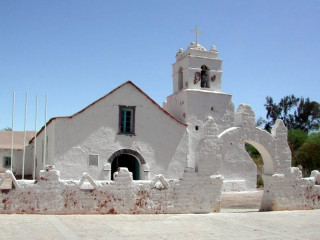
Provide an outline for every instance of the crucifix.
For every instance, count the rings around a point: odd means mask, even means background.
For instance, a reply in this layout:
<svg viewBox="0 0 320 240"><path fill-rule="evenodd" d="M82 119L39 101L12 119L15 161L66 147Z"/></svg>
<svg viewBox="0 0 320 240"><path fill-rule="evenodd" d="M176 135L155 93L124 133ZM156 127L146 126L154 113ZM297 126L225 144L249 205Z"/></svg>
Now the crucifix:
<svg viewBox="0 0 320 240"><path fill-rule="evenodd" d="M196 29L194 30L190 30L196 34L196 46L198 43L198 34L201 34L202 32L198 30L198 26L196 24Z"/></svg>

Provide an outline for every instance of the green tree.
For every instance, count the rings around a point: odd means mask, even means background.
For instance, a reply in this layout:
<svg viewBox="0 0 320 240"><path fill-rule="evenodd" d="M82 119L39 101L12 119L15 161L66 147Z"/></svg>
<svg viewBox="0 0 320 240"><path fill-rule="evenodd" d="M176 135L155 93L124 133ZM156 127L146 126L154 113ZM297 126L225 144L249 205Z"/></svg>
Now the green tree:
<svg viewBox="0 0 320 240"><path fill-rule="evenodd" d="M258 173L257 180L257 187L263 187L264 185L263 180L261 176L263 172L264 165L262 157L258 151L253 145L246 143L245 144L245 148L248 153L252 159L255 164L256 164Z"/></svg>
<svg viewBox="0 0 320 240"><path fill-rule="evenodd" d="M308 138L308 134L307 132L300 129L290 129L288 132L288 143L291 150L292 154L293 165L295 166L299 165L296 162L296 154L299 149L305 142Z"/></svg>
<svg viewBox="0 0 320 240"><path fill-rule="evenodd" d="M275 103L271 96L266 97L266 104L264 105L267 111L266 120L259 118L259 124L264 126L265 129L270 132L277 119L282 119L288 130L288 141L292 154L292 161L293 166L301 165L303 167L305 176L309 174L311 170L319 168L320 162L320 154L318 153L316 148L317 144L317 138L316 131L319 135L320 117L320 105L317 101L312 101L308 98L298 98L293 95L289 95L282 98L279 103ZM310 133L314 134L309 135Z"/></svg>
<svg viewBox="0 0 320 240"><path fill-rule="evenodd" d="M311 132L319 129L320 123L320 105L317 101L312 101L308 98L304 99L303 97L298 98L293 95L289 95L282 98L279 103L275 103L271 96L266 96L266 104L264 105L267 111L266 117L265 128L269 132L277 119L282 119L285 125L289 129L300 129L307 132Z"/></svg>
<svg viewBox="0 0 320 240"><path fill-rule="evenodd" d="M319 169L320 167L320 133L312 133L305 141L301 147L300 147L296 153L295 158L296 163L302 165L304 170L305 175L309 175L312 170Z"/></svg>

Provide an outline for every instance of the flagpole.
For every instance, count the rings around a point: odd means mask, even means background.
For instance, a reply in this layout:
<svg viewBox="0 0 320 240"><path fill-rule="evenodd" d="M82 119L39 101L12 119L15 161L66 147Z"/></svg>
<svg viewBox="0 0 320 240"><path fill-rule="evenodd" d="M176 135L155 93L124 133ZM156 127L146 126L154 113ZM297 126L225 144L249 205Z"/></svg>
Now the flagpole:
<svg viewBox="0 0 320 240"><path fill-rule="evenodd" d="M45 167L46 163L46 159L47 143L47 109L48 95L46 94L45 110L45 125L44 146L43 162L43 168Z"/></svg>
<svg viewBox="0 0 320 240"><path fill-rule="evenodd" d="M12 113L12 127L11 132L12 130L11 139L11 167L10 169L12 173L13 170L13 151L14 135L14 120L15 104L15 93L13 90L13 98Z"/></svg>
<svg viewBox="0 0 320 240"><path fill-rule="evenodd" d="M26 94L25 112L25 116L24 129L24 136L23 151L23 157L22 172L22 179L24 179L25 162L25 154L26 138L26 133L27 117L27 113L28 97L28 91Z"/></svg>
<svg viewBox="0 0 320 240"><path fill-rule="evenodd" d="M36 108L35 119L35 123L34 140L34 151L33 168L33 180L35 180L36 168L36 154L37 140L36 142L37 138L37 125L38 109L38 94L36 94Z"/></svg>

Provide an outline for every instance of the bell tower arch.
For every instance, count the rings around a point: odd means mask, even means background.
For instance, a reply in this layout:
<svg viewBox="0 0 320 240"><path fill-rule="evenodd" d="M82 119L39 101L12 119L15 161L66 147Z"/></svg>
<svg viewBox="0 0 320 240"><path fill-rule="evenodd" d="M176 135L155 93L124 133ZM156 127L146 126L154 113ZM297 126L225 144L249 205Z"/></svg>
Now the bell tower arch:
<svg viewBox="0 0 320 240"><path fill-rule="evenodd" d="M204 133L203 127L208 117L212 117L218 125L213 134L217 135L226 129L233 126L234 112L234 106L231 100L232 95L221 92L222 60L218 58L218 51L214 45L207 51L196 39L196 43L191 42L186 51L180 48L176 56L176 62L172 64L173 70L172 78L173 80L173 94L167 97L167 101L164 104L164 108L171 114L181 121L188 124L188 128L189 138L188 142L189 146L187 167L196 169L197 162L199 157L199 146ZM197 28L195 33L198 33Z"/></svg>
<svg viewBox="0 0 320 240"><path fill-rule="evenodd" d="M183 51L181 47L176 55L176 61L173 65L173 92L175 93L184 89L202 89L212 91L216 91L221 92L222 63L222 59L218 59L218 52L215 46L213 45L210 50L207 50L202 46L199 43L195 44L192 41L187 50Z"/></svg>

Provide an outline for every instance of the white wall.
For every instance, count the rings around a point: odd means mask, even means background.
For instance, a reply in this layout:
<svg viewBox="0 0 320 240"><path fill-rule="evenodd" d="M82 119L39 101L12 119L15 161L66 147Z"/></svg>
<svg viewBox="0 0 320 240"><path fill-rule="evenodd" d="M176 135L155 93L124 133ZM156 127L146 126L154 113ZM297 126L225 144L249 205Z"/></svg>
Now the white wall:
<svg viewBox="0 0 320 240"><path fill-rule="evenodd" d="M173 94L167 97L167 101L163 104L165 109L177 118L187 123L188 127L189 144L188 167L197 169L197 167L199 160L199 148L204 136L203 130L205 122L206 122L209 116L214 118L217 128L217 135L226 129L234 125L234 106L231 100L232 95L219 92L215 92L206 90L198 90L186 89Z"/></svg>
<svg viewBox="0 0 320 240"><path fill-rule="evenodd" d="M10 166L6 167L4 165L4 157L11 157L11 150L0 150L0 172L4 172L9 169L9 171L11 167ZM20 154L15 151L14 152L14 158L20 159Z"/></svg>
<svg viewBox="0 0 320 240"><path fill-rule="evenodd" d="M46 131L47 139L46 148L45 145L44 139L45 133L44 127L42 128L37 136L36 141L36 153L35 170L36 178L39 179L39 172L44 169L45 165L49 165L52 164L52 160L54 155L54 138L55 124L55 120L51 120L47 127ZM32 143L27 146L28 156L27 160L33 167L34 149L35 139L33 139Z"/></svg>
<svg viewBox="0 0 320 240"><path fill-rule="evenodd" d="M59 180L59 171L51 167L41 172L41 177L38 181L22 180L16 181L10 173L4 177L12 177L15 188L3 193L0 192L0 213L6 214L13 213L44 214L126 214L192 213L207 213L220 211L221 188L223 178L220 176L203 176L199 177L196 173L185 173L181 179L161 179L161 185L157 179L141 181L132 181L132 176L126 168L122 168L114 181L100 181L94 180L87 174L80 180Z"/></svg>
<svg viewBox="0 0 320 240"><path fill-rule="evenodd" d="M161 110L130 83L124 85L104 98L103 98L80 113L75 115L71 118L57 118L48 126L48 141L49 148L47 164L53 164L59 169L63 169L61 177L65 179L72 178L79 178L83 172L87 172L95 179L105 179L104 166L112 154L117 151L123 149L133 149L141 154L150 170L149 178L161 173L170 178L178 178L182 176L186 163L187 154L188 150L187 145L187 137L186 126L173 119ZM136 106L135 115L135 136L121 135L118 134L119 117L119 105ZM88 158L89 154L99 154L99 166L88 166ZM37 141L41 142L43 135L43 131ZM38 156L41 156L41 148L38 147Z"/></svg>
<svg viewBox="0 0 320 240"><path fill-rule="evenodd" d="M16 175L22 175L22 168L23 154L23 150L14 150L13 153L13 173ZM0 172L5 172L6 170L10 170L11 168L10 166L6 168L3 164L3 157L7 156L10 157L11 157L11 150L1 150L0 153ZM31 175L32 173L32 167L28 161L26 156L25 163L25 175ZM28 154L26 150L26 155L27 155Z"/></svg>

